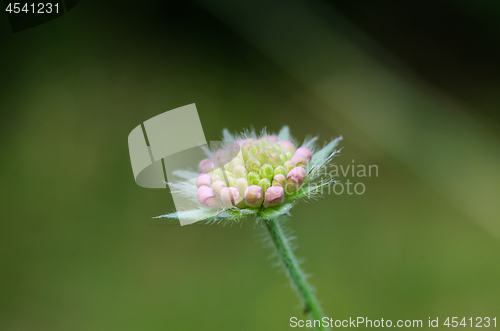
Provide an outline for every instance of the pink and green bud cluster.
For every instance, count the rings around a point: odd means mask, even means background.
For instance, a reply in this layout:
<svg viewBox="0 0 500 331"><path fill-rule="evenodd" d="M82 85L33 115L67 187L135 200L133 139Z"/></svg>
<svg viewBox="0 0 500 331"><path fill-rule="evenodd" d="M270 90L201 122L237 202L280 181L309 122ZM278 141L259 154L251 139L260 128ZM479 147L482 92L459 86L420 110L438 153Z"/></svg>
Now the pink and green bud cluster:
<svg viewBox="0 0 500 331"><path fill-rule="evenodd" d="M259 139L240 139L225 150L219 150L213 153L213 160L207 159L200 161L199 168L200 174L196 180L196 185L198 189L197 196L200 203L205 206L214 208L229 207L234 206L240 208L250 207L255 208L274 206L283 202L286 195L290 195L299 190L306 178L307 174L306 168L312 157L312 152L304 147L297 148L290 140L279 140L277 136L266 136Z"/></svg>

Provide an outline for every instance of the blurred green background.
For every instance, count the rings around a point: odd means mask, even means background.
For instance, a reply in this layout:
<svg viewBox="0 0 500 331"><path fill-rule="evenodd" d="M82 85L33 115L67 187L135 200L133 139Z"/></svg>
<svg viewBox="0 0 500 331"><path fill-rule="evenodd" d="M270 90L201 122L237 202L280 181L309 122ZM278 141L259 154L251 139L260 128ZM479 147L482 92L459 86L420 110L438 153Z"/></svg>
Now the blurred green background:
<svg viewBox="0 0 500 331"><path fill-rule="evenodd" d="M143 189L134 183L128 152L127 135L141 122L167 110L196 102L207 140L218 140L224 127L236 132L251 125L276 131L286 124L300 141L308 134L319 134L322 141L343 134L343 150L336 164L378 164L379 177L339 179L365 183L365 195L328 195L315 202L297 204L288 223L298 237L296 244L327 315L335 319L363 316L373 319L419 319L456 317L497 316L500 306L500 114L500 9L497 2L450 1L262 2L199 1L117 1L113 2L81 1L73 10L54 21L13 35L5 14L0 14L0 151L0 330L287 330L290 317L306 318L283 272L268 259L272 251L260 243L265 232L252 221L234 227L200 226L179 227L150 217L173 211L172 199L166 190Z"/></svg>

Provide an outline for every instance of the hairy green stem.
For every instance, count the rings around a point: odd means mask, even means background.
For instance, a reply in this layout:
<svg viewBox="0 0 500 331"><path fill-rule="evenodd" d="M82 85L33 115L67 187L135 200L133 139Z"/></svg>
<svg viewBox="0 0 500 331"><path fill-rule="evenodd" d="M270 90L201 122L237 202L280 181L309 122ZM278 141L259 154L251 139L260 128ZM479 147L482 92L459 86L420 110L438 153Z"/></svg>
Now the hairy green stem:
<svg viewBox="0 0 500 331"><path fill-rule="evenodd" d="M265 221L273 242L274 243L282 261L286 268L288 274L291 279L305 306L304 313L308 313L312 320L321 320L323 316L320 306L303 272L300 268L299 264L294 255L288 239L285 235L278 219L270 220ZM317 330L330 330L326 328L320 325Z"/></svg>

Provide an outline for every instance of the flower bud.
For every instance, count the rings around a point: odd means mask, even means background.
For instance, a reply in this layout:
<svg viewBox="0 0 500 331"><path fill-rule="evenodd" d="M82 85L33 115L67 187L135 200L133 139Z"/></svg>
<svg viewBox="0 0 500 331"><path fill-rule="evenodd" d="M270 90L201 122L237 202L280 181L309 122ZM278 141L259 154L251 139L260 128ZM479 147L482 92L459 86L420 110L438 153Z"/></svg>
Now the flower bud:
<svg viewBox="0 0 500 331"><path fill-rule="evenodd" d="M287 160L288 162L288 159L286 155L284 154L280 154L279 157L280 155L281 164L284 164Z"/></svg>
<svg viewBox="0 0 500 331"><path fill-rule="evenodd" d="M200 203L205 206L215 208L218 206L218 201L213 191L210 187L204 186L200 186L198 189L197 194L197 198Z"/></svg>
<svg viewBox="0 0 500 331"><path fill-rule="evenodd" d="M293 153L295 153L296 148L295 147L292 142L291 142L287 140L282 140L279 142L283 150L283 151Z"/></svg>
<svg viewBox="0 0 500 331"><path fill-rule="evenodd" d="M268 162L273 168L277 168L275 167L282 165L282 161L280 157L277 153L273 153L269 156Z"/></svg>
<svg viewBox="0 0 500 331"><path fill-rule="evenodd" d="M236 182L236 188L237 188L239 192L241 197L244 197L245 191L248 186L248 181L244 178L238 178Z"/></svg>
<svg viewBox="0 0 500 331"><path fill-rule="evenodd" d="M267 144L266 140L262 139L260 139L256 141L257 145L262 148L264 148L268 145Z"/></svg>
<svg viewBox="0 0 500 331"><path fill-rule="evenodd" d="M245 178L247 174L246 168L242 166L236 166L233 171L233 176L236 178Z"/></svg>
<svg viewBox="0 0 500 331"><path fill-rule="evenodd" d="M229 177L228 179L228 183L230 187L236 187L236 185L237 179L233 178L234 177Z"/></svg>
<svg viewBox="0 0 500 331"><path fill-rule="evenodd" d="M221 191L221 199L224 206L229 207L236 206L239 208L243 207L246 205L244 199L240 196L239 192L236 188L230 187L228 188L222 188Z"/></svg>
<svg viewBox="0 0 500 331"><path fill-rule="evenodd" d="M224 165L224 168L223 166L224 171L228 172L232 172L234 168L234 164L231 162L228 163Z"/></svg>
<svg viewBox="0 0 500 331"><path fill-rule="evenodd" d="M264 205L265 208L272 206L278 205L284 201L284 190L282 187L278 186L272 186L267 189L267 190L265 194Z"/></svg>
<svg viewBox="0 0 500 331"><path fill-rule="evenodd" d="M307 175L306 170L300 167L295 167L288 173L287 178L286 193L289 194L294 192L298 190L304 181Z"/></svg>
<svg viewBox="0 0 500 331"><path fill-rule="evenodd" d="M284 152L280 145L281 144L273 144L273 146L275 150L278 154L283 154Z"/></svg>
<svg viewBox="0 0 500 331"><path fill-rule="evenodd" d="M233 168L233 169L237 166L244 166L245 164L245 163L241 154L238 154L230 163L232 164Z"/></svg>
<svg viewBox="0 0 500 331"><path fill-rule="evenodd" d="M279 166L275 168L273 174L274 176L273 177L279 174L284 175L282 176L286 176L288 172L286 170L283 166Z"/></svg>
<svg viewBox="0 0 500 331"><path fill-rule="evenodd" d="M242 153L243 161L246 163L251 156L252 158L252 155L248 148L243 147L242 149Z"/></svg>
<svg viewBox="0 0 500 331"><path fill-rule="evenodd" d="M262 164L268 163L268 155L263 149L259 149L255 155L254 155L257 160Z"/></svg>
<svg viewBox="0 0 500 331"><path fill-rule="evenodd" d="M290 152L286 152L285 155L288 161L290 161L293 157L294 154Z"/></svg>
<svg viewBox="0 0 500 331"><path fill-rule="evenodd" d="M246 202L248 206L253 207L258 207L262 204L264 196L263 195L262 188L259 186L253 185L248 187L245 191L244 197Z"/></svg>
<svg viewBox="0 0 500 331"><path fill-rule="evenodd" d="M228 182L226 181L228 180L230 180L228 179L233 177L233 176L232 172L230 172L225 170L223 171L222 172L222 176L220 177L222 181Z"/></svg>
<svg viewBox="0 0 500 331"><path fill-rule="evenodd" d="M301 148L298 148L295 154L296 155L301 155L306 158L308 162L312 159L312 152L308 149L304 147L299 147Z"/></svg>
<svg viewBox="0 0 500 331"><path fill-rule="evenodd" d="M274 142L275 143L279 141L278 137L275 135L269 135L268 137L267 135L267 140L271 142Z"/></svg>
<svg viewBox="0 0 500 331"><path fill-rule="evenodd" d="M240 150L240 145L237 143L233 143L226 149L229 151L228 155L233 158L237 156L239 154Z"/></svg>
<svg viewBox="0 0 500 331"><path fill-rule="evenodd" d="M250 186L251 185L257 185L261 178L257 173L251 172L247 175L247 180Z"/></svg>
<svg viewBox="0 0 500 331"><path fill-rule="evenodd" d="M220 176L217 174L213 174L210 176L211 182L212 184L216 182L216 181L220 181L222 180L221 176Z"/></svg>
<svg viewBox="0 0 500 331"><path fill-rule="evenodd" d="M267 192L266 191L271 185L271 183L269 179L265 178L264 178L260 180L258 186L260 186L262 188L263 192Z"/></svg>
<svg viewBox="0 0 500 331"><path fill-rule="evenodd" d="M297 167L299 167L306 168L307 166L308 161L307 160L304 156L296 154L292 157L292 159L291 161L295 163Z"/></svg>
<svg viewBox="0 0 500 331"><path fill-rule="evenodd" d="M241 147L242 150L246 149L247 151L252 145L251 143L247 141L248 142L244 142Z"/></svg>
<svg viewBox="0 0 500 331"><path fill-rule="evenodd" d="M284 188L286 184L286 180L285 176L281 174L277 174L276 176L275 174L272 184L272 186L279 186Z"/></svg>
<svg viewBox="0 0 500 331"><path fill-rule="evenodd" d="M227 161L226 155L226 151L221 149L221 150L216 151L213 155L213 157L215 164L219 167L223 166Z"/></svg>
<svg viewBox="0 0 500 331"><path fill-rule="evenodd" d="M211 186L211 180L209 175L207 174L200 174L196 179L196 185L198 188L202 186L212 187Z"/></svg>
<svg viewBox="0 0 500 331"><path fill-rule="evenodd" d="M274 170L272 166L268 164L265 164L260 168L259 173L260 177L263 178L272 179Z"/></svg>
<svg viewBox="0 0 500 331"><path fill-rule="evenodd" d="M247 162L246 165L247 170L251 172L258 172L261 166L261 163L254 157L250 157Z"/></svg>
<svg viewBox="0 0 500 331"><path fill-rule="evenodd" d="M213 183L211 187L212 189L212 190L217 197L220 197L221 189L227 187L226 183L222 181L217 181Z"/></svg>
<svg viewBox="0 0 500 331"><path fill-rule="evenodd" d="M266 145L265 151L269 156L273 154L274 153L276 153L276 151L273 146L269 145L267 147Z"/></svg>
<svg viewBox="0 0 500 331"><path fill-rule="evenodd" d="M209 159L204 159L199 162L199 172L202 173L207 173L211 172L214 167L214 163Z"/></svg>
<svg viewBox="0 0 500 331"><path fill-rule="evenodd" d="M287 175L294 167L295 169L295 163L291 161L288 161L284 163L284 167L286 171Z"/></svg>
<svg viewBox="0 0 500 331"><path fill-rule="evenodd" d="M248 150L249 152L252 156L256 154L259 149L257 145L252 144L249 148Z"/></svg>

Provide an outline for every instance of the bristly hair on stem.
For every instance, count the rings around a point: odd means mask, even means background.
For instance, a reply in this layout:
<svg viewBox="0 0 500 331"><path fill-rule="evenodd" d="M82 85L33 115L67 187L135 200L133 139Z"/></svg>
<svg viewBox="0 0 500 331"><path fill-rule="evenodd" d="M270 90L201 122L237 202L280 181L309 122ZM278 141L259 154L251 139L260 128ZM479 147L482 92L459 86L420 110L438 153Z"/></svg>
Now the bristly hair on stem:
<svg viewBox="0 0 500 331"><path fill-rule="evenodd" d="M287 274L290 278L293 286L299 295L304 305L304 313L309 315L312 320L322 320L323 316L322 310L316 298L313 290L307 281L307 277L300 267L300 264L293 252L293 248L283 226L281 217L276 219L264 220L272 241L281 260L286 269ZM322 326L322 322L317 330L330 330Z"/></svg>

